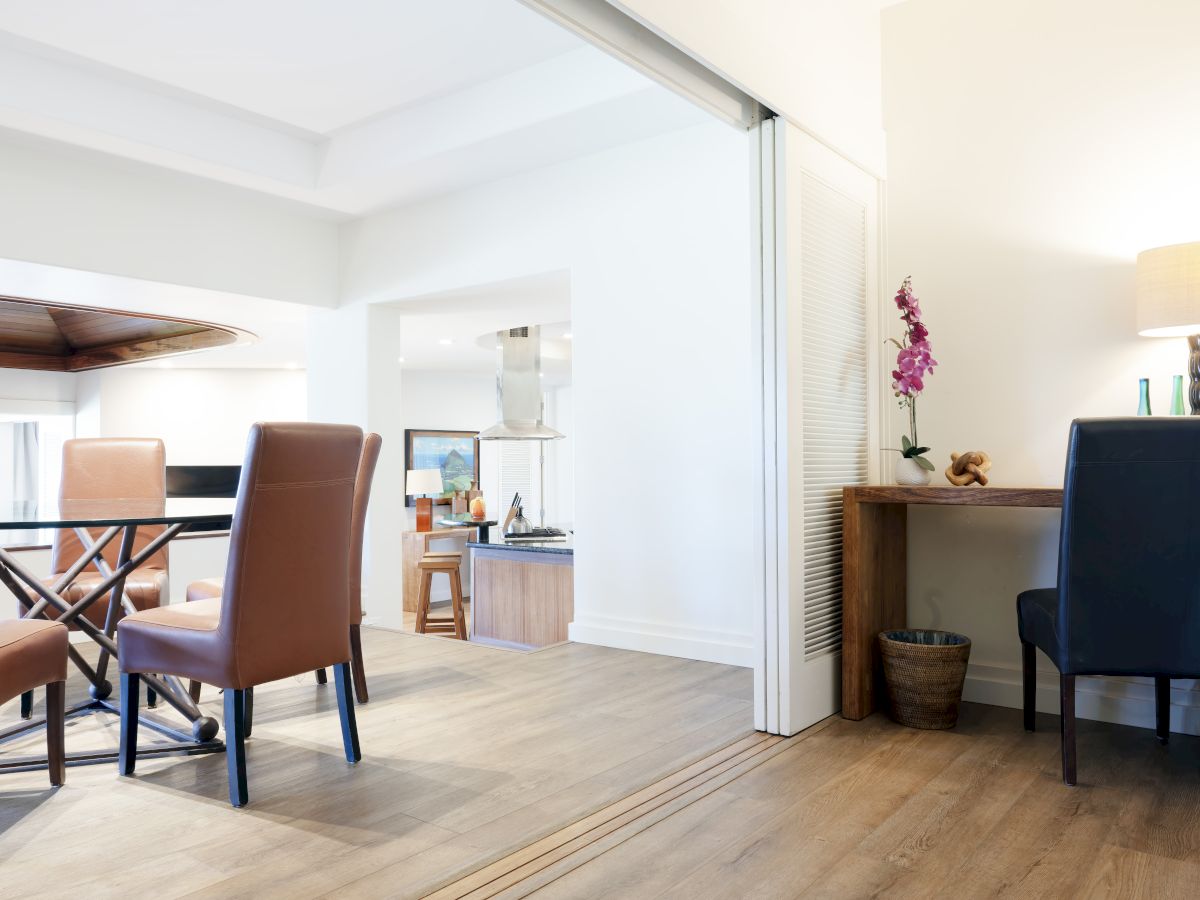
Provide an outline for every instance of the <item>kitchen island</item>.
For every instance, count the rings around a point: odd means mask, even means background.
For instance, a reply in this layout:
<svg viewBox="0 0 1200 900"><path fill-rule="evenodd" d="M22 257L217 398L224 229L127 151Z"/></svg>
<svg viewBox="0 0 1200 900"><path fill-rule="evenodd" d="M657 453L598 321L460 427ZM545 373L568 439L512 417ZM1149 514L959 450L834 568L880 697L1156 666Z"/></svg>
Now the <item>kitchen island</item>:
<svg viewBox="0 0 1200 900"><path fill-rule="evenodd" d="M567 540L506 542L500 529L492 528L487 541L467 541L471 553L472 587L469 640L519 650L531 650L567 641L567 626L573 620L573 535L567 534Z"/></svg>

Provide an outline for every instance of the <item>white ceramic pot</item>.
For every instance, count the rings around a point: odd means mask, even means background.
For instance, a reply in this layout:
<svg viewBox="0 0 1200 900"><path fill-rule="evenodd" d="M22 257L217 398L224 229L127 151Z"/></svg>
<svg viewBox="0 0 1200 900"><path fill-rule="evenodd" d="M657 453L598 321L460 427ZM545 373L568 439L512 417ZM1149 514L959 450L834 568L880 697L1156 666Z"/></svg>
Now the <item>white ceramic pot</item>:
<svg viewBox="0 0 1200 900"><path fill-rule="evenodd" d="M901 456L896 464L895 473L895 480L897 484L911 486L924 486L930 483L932 473L928 470L921 467L914 459Z"/></svg>

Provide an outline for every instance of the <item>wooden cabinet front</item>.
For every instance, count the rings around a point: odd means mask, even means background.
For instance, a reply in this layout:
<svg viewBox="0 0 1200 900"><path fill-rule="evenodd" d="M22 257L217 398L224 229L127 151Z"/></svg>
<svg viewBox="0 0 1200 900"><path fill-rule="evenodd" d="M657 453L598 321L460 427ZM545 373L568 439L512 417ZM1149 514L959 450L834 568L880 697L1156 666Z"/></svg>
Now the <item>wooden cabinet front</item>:
<svg viewBox="0 0 1200 900"><path fill-rule="evenodd" d="M570 555L475 549L473 556L471 640L524 649L542 647L568 640L567 629L573 617L573 560Z"/></svg>

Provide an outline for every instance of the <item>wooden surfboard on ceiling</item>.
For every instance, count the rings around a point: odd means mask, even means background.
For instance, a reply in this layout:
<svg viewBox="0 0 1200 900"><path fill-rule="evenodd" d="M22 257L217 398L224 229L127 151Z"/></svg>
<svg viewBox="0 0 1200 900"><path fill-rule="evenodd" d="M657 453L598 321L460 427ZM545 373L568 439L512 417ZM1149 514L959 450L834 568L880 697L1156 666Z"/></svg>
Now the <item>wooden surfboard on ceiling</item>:
<svg viewBox="0 0 1200 900"><path fill-rule="evenodd" d="M238 343L252 336L237 329L194 321L97 309L10 297L0 297L0 367L52 371L76 372L131 363Z"/></svg>

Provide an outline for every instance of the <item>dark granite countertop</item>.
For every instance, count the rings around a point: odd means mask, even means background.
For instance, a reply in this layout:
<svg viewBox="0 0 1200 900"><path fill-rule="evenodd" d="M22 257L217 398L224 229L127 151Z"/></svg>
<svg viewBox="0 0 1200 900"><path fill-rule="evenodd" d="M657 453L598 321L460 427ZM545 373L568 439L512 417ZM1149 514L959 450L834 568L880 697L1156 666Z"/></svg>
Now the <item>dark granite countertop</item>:
<svg viewBox="0 0 1200 900"><path fill-rule="evenodd" d="M468 541L466 546L473 549L487 549L505 552L553 554L566 555L573 555L574 543L574 535L567 528L566 540L505 542L503 532L500 527L493 527L488 529L488 542Z"/></svg>

